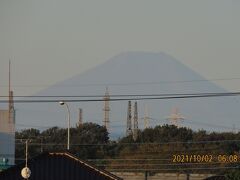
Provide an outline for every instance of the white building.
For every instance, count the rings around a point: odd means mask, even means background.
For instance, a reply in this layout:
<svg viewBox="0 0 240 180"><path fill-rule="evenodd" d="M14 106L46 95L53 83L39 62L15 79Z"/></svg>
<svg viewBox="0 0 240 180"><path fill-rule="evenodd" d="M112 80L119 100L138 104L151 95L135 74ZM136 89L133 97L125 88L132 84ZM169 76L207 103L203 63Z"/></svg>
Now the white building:
<svg viewBox="0 0 240 180"><path fill-rule="evenodd" d="M8 161L9 166L10 165L14 165L15 161L15 114L13 109L9 114L9 110L0 110L0 162L4 162ZM10 118L9 116L10 114Z"/></svg>

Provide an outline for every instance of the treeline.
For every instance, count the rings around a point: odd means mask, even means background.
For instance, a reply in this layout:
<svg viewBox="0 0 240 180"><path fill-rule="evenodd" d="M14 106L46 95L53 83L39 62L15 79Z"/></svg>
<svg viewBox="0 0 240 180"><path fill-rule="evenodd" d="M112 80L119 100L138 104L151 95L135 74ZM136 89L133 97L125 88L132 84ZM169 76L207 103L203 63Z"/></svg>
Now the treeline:
<svg viewBox="0 0 240 180"><path fill-rule="evenodd" d="M43 152L50 151L58 152L59 151L66 151L67 147L67 129L57 127L53 127L41 132L37 129L28 129L17 132L15 136L16 140L16 160L21 160L25 155L25 141L28 140L29 142L29 155L32 157L37 155ZM109 138L108 133L105 128L99 125L91 123L86 123L79 127L74 128L70 128L70 152L83 159L94 158L104 158L105 156L106 149L103 145L109 143Z"/></svg>
<svg viewBox="0 0 240 180"><path fill-rule="evenodd" d="M138 137L136 141L133 140L132 136L124 137L116 141L111 141L105 128L96 124L90 123L86 123L81 126L70 129L70 152L82 159L86 159L98 166L111 171L148 171L152 173L157 172L201 173L225 173L237 169L240 161L240 133L224 132L220 133L214 132L209 133L203 130L196 131L183 127L179 128L172 125L156 126L156 127L138 131ZM30 140L29 147L29 153L31 157L35 156L45 151L66 151L67 129L54 127L41 132L36 129L27 129L16 133L16 160L20 161L24 159L25 152L25 143L26 138Z"/></svg>
<svg viewBox="0 0 240 180"><path fill-rule="evenodd" d="M121 159L135 159L130 161L129 161L127 167L125 162L113 162L111 163L120 169L125 170L131 167L132 170L149 170L164 172L196 173L209 173L215 174L224 173L237 169L240 161L240 156L239 152L240 148L240 133L224 132L220 133L214 132L209 133L204 130L194 131L188 128L183 127L179 128L171 125L165 125L163 126L158 126L140 131L137 141L134 142L131 136L122 138L119 142L120 150L118 156Z"/></svg>

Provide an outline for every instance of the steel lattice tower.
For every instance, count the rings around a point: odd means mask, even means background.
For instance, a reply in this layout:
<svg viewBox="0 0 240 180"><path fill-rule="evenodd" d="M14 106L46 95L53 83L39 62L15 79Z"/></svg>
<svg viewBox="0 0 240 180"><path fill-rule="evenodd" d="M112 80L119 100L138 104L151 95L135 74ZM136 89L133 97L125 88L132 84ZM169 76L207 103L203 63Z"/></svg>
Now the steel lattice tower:
<svg viewBox="0 0 240 180"><path fill-rule="evenodd" d="M168 118L167 116L167 120L169 120L171 124L176 126L179 127L180 127L180 122L184 120L185 119L179 112L178 108L174 108L172 111L172 112Z"/></svg>
<svg viewBox="0 0 240 180"><path fill-rule="evenodd" d="M144 129L149 128L149 118L150 120L149 116L149 112L148 107L145 103L144 110Z"/></svg>
<svg viewBox="0 0 240 180"><path fill-rule="evenodd" d="M133 121L134 119L134 123L133 126L134 124L133 131L133 140L136 141L138 136L138 111L137 102L135 102L134 107L134 116Z"/></svg>
<svg viewBox="0 0 240 180"><path fill-rule="evenodd" d="M131 108L131 101L128 101L128 105L127 116L127 123L126 136L128 136L132 134L132 124L131 119L132 121Z"/></svg>
<svg viewBox="0 0 240 180"><path fill-rule="evenodd" d="M110 97L109 92L107 87L106 90L104 98L103 97L104 103L104 110L103 108L104 114L104 118L103 122L104 126L107 130L109 133L109 122L110 124L109 117L110 107L109 103Z"/></svg>

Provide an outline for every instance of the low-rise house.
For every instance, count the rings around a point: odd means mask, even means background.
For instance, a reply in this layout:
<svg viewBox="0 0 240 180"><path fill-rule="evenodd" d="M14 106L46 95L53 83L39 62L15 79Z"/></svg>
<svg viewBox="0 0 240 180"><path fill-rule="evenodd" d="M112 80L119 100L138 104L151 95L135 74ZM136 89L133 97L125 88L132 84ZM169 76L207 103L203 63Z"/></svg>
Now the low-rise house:
<svg viewBox="0 0 240 180"><path fill-rule="evenodd" d="M122 180L122 179L104 170L102 170L86 162L81 160L69 153L44 153L28 160L28 167L32 173L28 179L29 180ZM21 173L22 169L25 167L25 163L21 163L23 164L16 165L5 170L0 173L0 180L23 180Z"/></svg>

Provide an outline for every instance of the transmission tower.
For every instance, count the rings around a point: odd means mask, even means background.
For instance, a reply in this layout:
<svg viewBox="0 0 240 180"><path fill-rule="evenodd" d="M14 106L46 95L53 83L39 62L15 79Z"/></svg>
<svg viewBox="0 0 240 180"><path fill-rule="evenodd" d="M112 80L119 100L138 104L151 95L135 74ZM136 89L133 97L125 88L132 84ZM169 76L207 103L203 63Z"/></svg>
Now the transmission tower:
<svg viewBox="0 0 240 180"><path fill-rule="evenodd" d="M232 132L233 133L237 133L236 125L234 124L233 123Z"/></svg>
<svg viewBox="0 0 240 180"><path fill-rule="evenodd" d="M146 104L144 107L144 129L148 128L149 126L149 118L150 120L149 115L148 107Z"/></svg>
<svg viewBox="0 0 240 180"><path fill-rule="evenodd" d="M127 123L126 136L128 136L132 134L132 124L131 119L132 121L131 110L131 101L128 101L128 105L127 116Z"/></svg>
<svg viewBox="0 0 240 180"><path fill-rule="evenodd" d="M133 126L134 124L133 131L133 140L136 141L138 136L138 111L137 102L135 102L134 107L134 122Z"/></svg>
<svg viewBox="0 0 240 180"><path fill-rule="evenodd" d="M104 110L103 108L104 114L104 118L103 122L104 126L107 130L109 133L109 121L110 123L109 118L110 107L109 103L110 97L108 89L108 88L107 86L106 90L104 98L103 97L104 103Z"/></svg>
<svg viewBox="0 0 240 180"><path fill-rule="evenodd" d="M180 113L179 115L179 111L178 108L173 108L172 112L166 119L170 121L170 124L174 125L178 127L180 127L180 122L184 120L185 119Z"/></svg>

